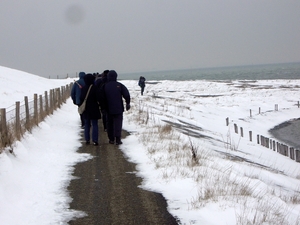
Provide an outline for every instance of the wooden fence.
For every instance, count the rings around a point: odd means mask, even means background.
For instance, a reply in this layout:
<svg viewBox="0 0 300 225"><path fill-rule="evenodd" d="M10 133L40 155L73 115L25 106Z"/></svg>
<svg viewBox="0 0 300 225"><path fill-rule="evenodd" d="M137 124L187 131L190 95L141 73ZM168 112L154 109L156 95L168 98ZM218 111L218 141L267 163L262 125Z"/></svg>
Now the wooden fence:
<svg viewBox="0 0 300 225"><path fill-rule="evenodd" d="M70 94L73 83L68 84L70 85L62 86L61 88L51 89L49 92L45 91L44 95L40 95L34 94L32 101L29 101L27 96L24 97L24 104L21 104L19 101L15 103L15 107L10 110L3 108L0 109L0 154L4 148L9 147L12 151L12 145L16 140L20 140L26 131L31 131L33 127L37 126L47 116L51 114L63 104L70 96Z"/></svg>
<svg viewBox="0 0 300 225"><path fill-rule="evenodd" d="M288 157L293 160L297 162L300 162L300 150L294 148L267 137L257 134L256 136L256 140L257 144L259 144L273 151ZM236 134L240 134L241 137L244 137L244 130L241 126L240 129L236 123L233 124L234 130ZM253 140L253 132L249 130L249 141L252 142ZM228 116L226 119L226 126L230 125ZM275 107L275 111L278 111L278 104L276 104ZM300 107L299 100L296 106ZM252 117L252 114L250 109L250 117ZM259 107L259 113L261 112Z"/></svg>

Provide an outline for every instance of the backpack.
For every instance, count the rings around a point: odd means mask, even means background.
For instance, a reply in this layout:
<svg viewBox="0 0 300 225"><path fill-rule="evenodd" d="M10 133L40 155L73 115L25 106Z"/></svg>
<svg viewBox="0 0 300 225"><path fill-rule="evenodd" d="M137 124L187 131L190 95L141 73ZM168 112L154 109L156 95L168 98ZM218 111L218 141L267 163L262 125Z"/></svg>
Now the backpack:
<svg viewBox="0 0 300 225"><path fill-rule="evenodd" d="M142 76L139 80L138 84L140 87L145 86L145 78L143 77Z"/></svg>

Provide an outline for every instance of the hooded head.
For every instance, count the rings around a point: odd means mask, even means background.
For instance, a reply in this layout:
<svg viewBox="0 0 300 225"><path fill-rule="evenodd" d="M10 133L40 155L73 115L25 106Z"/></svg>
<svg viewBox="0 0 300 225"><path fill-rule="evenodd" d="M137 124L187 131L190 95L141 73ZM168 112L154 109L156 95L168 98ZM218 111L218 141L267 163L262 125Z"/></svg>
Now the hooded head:
<svg viewBox="0 0 300 225"><path fill-rule="evenodd" d="M107 77L107 75L109 72L109 70L104 70L102 74L102 77Z"/></svg>
<svg viewBox="0 0 300 225"><path fill-rule="evenodd" d="M85 74L86 76L85 72L79 72L79 77L80 79L84 78Z"/></svg>
<svg viewBox="0 0 300 225"><path fill-rule="evenodd" d="M117 80L117 76L118 76L116 72L117 71L112 70L111 69L108 73L107 77L108 81L116 81Z"/></svg>
<svg viewBox="0 0 300 225"><path fill-rule="evenodd" d="M93 75L94 74L86 74L84 77L84 81L87 86L94 84L95 78Z"/></svg>

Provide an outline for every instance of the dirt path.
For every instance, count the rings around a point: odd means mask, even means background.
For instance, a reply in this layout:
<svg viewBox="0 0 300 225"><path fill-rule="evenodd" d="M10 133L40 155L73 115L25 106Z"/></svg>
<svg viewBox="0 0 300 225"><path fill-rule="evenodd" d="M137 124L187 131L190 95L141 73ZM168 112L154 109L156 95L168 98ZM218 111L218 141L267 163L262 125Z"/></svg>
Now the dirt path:
<svg viewBox="0 0 300 225"><path fill-rule="evenodd" d="M89 214L85 217L76 219L69 222L70 225L111 225L109 224L128 225L134 224L141 225L146 225L150 224L157 225L171 225L180 223L167 211L167 205L165 200L162 195L154 192L146 191L137 187L141 184L142 179L135 176L135 164L128 162L124 157L123 153L114 145L108 144L106 133L102 132L103 128L100 120L99 133L99 146L83 145L78 151L84 153L89 153L93 155L93 159L76 165L74 175L79 179L72 180L68 188L73 199L69 208L83 211ZM123 137L127 134L124 131Z"/></svg>

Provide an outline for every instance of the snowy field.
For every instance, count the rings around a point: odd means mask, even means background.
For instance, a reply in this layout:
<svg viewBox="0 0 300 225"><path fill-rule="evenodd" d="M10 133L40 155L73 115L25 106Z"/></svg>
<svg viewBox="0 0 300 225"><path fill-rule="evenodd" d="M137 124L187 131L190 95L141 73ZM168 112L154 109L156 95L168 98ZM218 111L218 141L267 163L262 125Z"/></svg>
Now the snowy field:
<svg viewBox="0 0 300 225"><path fill-rule="evenodd" d="M233 224L300 224L300 164L256 143L256 134L272 137L267 131L280 123L299 117L300 109L296 106L299 100L300 80L219 81L147 81L145 92L142 97L136 81L125 80L121 82L129 88L132 100L130 111L124 113L124 128L131 133L123 142L120 148L129 160L137 164L136 175L144 178L141 188L162 193L168 203L168 210L184 224L228 225ZM72 177L73 168L76 163L90 158L89 154L80 154L75 151L80 145L80 123L76 106L69 100L65 104L30 133L26 133L21 141L13 146L13 155L6 150L0 156L0 223L12 225L27 224L66 224L73 217L84 216L84 212L80 212L69 209L70 197L66 189ZM35 93L42 94L52 88L58 87L71 83L73 79L51 80L0 66L1 99L0 108L7 108ZM233 123L244 129L244 137L234 133ZM254 141L250 141L248 135L249 130L253 132ZM226 118L229 118L229 126L226 126ZM274 110L277 103L278 111Z"/></svg>

